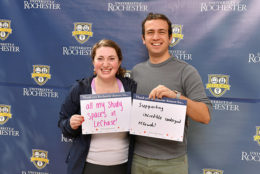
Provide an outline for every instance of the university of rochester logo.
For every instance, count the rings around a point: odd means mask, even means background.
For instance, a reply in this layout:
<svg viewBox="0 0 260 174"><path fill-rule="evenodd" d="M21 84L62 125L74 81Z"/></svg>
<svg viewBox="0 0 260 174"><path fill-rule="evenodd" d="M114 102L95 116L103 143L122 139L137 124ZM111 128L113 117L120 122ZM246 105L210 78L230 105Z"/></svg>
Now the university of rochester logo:
<svg viewBox="0 0 260 174"><path fill-rule="evenodd" d="M48 163L49 165L48 152L46 151L37 149L33 149L32 152L31 162L33 162L33 164L34 164L36 168L41 169L43 169Z"/></svg>
<svg viewBox="0 0 260 174"><path fill-rule="evenodd" d="M259 146L260 144L260 126L257 126L256 129L256 135L254 137L254 142L255 140L258 144Z"/></svg>
<svg viewBox="0 0 260 174"><path fill-rule="evenodd" d="M222 170L214 169L203 169L203 174L223 174L223 171Z"/></svg>
<svg viewBox="0 0 260 174"><path fill-rule="evenodd" d="M4 20L0 19L0 38L1 40L5 40L12 32L11 25L11 21L9 20Z"/></svg>
<svg viewBox="0 0 260 174"><path fill-rule="evenodd" d="M207 90L208 88L210 92L213 96L217 97L220 97L225 94L227 90L230 90L229 80L229 76L228 75L216 74L211 74L209 75L208 76L208 84L206 86Z"/></svg>
<svg viewBox="0 0 260 174"><path fill-rule="evenodd" d="M74 23L74 31L72 32L72 36L74 36L77 41L82 44L88 41L91 36L92 38L93 34L92 29L92 25L93 24L89 23L77 22L79 23Z"/></svg>
<svg viewBox="0 0 260 174"><path fill-rule="evenodd" d="M41 86L45 84L50 78L51 80L50 70L50 66L44 65L33 65L33 73L31 74L33 79L34 79L37 84Z"/></svg>
<svg viewBox="0 0 260 174"><path fill-rule="evenodd" d="M243 12L247 11L247 6L245 2L240 2L241 0L240 1L230 0L213 0L209 2L202 2L201 5L201 12L207 12L212 11L216 12L223 11L228 12L232 11Z"/></svg>
<svg viewBox="0 0 260 174"><path fill-rule="evenodd" d="M254 64L259 63L260 63L260 53L258 52L259 53L254 54L256 53L249 53L249 56L248 63L256 63Z"/></svg>
<svg viewBox="0 0 260 174"><path fill-rule="evenodd" d="M148 11L148 6L142 2L125 2L119 1L121 2L108 3L108 11L117 12L117 11L124 12L124 11L127 12L139 12Z"/></svg>
<svg viewBox="0 0 260 174"><path fill-rule="evenodd" d="M6 105L0 104L0 124L2 125L6 123L11 117L12 119L12 115L10 110L11 108L11 107L10 105Z"/></svg>
<svg viewBox="0 0 260 174"><path fill-rule="evenodd" d="M172 47L176 45L181 41L179 40L182 40L184 35L182 33L182 25L172 24L172 41L170 45L170 47Z"/></svg>

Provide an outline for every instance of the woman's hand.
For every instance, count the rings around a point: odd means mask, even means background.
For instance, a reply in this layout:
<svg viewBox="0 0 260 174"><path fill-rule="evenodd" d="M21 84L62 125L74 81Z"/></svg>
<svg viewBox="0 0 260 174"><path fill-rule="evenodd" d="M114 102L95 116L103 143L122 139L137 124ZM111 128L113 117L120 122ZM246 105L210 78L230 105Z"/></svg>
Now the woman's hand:
<svg viewBox="0 0 260 174"><path fill-rule="evenodd" d="M84 117L81 115L72 115L70 119L70 124L71 128L75 130L79 128L79 126L81 126L84 121Z"/></svg>

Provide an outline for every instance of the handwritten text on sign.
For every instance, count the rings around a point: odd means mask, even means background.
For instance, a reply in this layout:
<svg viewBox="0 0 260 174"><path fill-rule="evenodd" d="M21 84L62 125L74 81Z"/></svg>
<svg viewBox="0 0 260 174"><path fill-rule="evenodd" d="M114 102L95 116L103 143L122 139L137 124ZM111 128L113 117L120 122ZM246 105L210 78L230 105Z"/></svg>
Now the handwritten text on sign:
<svg viewBox="0 0 260 174"><path fill-rule="evenodd" d="M129 131L129 127L131 107L131 95L130 91L125 93L121 93L101 94L81 95L80 97L81 113L84 117L84 121L82 124L82 134L108 133L111 132L120 132Z"/></svg>
<svg viewBox="0 0 260 174"><path fill-rule="evenodd" d="M167 98L161 100L157 99L155 100L151 100L146 96L134 94L131 118L130 134L133 134L152 137L165 139L177 141L183 141L184 130L186 114L186 100L172 99Z"/></svg>

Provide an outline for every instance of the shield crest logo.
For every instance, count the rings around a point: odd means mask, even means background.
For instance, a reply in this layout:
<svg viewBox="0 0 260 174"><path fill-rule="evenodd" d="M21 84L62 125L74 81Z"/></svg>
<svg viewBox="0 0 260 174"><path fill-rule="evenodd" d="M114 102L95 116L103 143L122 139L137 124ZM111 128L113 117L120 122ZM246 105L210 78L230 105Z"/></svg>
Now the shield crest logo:
<svg viewBox="0 0 260 174"><path fill-rule="evenodd" d="M41 86L45 84L50 78L51 80L50 70L50 66L44 65L33 65L33 73L31 75L34 80L37 84Z"/></svg>
<svg viewBox="0 0 260 174"><path fill-rule="evenodd" d="M182 25L173 24L172 27L172 40L170 46L171 47L175 46L176 45L181 41L179 40L182 40L184 36L182 33Z"/></svg>
<svg viewBox="0 0 260 174"><path fill-rule="evenodd" d="M39 169L43 169L48 163L49 165L48 152L46 151L37 149L33 149L32 152L31 162L33 162L34 166Z"/></svg>
<svg viewBox="0 0 260 174"><path fill-rule="evenodd" d="M208 88L210 92L213 96L217 97L220 97L224 95L228 89L229 91L230 89L229 81L229 77L228 75L214 74L210 74L212 75L208 75L208 84L206 86L207 90Z"/></svg>
<svg viewBox="0 0 260 174"><path fill-rule="evenodd" d="M223 171L222 170L214 169L203 169L203 174L223 174Z"/></svg>
<svg viewBox="0 0 260 174"><path fill-rule="evenodd" d="M0 124L2 125L6 123L10 118L12 118L11 110L11 106L9 105L4 105L0 104Z"/></svg>
<svg viewBox="0 0 260 174"><path fill-rule="evenodd" d="M78 42L82 44L88 41L91 36L92 38L93 34L92 29L92 25L91 23L87 23L77 22L78 23L74 23L74 31L72 32L72 36L74 36L74 37Z"/></svg>
<svg viewBox="0 0 260 174"><path fill-rule="evenodd" d="M11 25L11 21L9 20L4 20L0 19L0 38L3 42L12 32Z"/></svg>
<svg viewBox="0 0 260 174"><path fill-rule="evenodd" d="M256 129L256 135L254 137L254 141L256 141L260 147L260 126L257 126Z"/></svg>

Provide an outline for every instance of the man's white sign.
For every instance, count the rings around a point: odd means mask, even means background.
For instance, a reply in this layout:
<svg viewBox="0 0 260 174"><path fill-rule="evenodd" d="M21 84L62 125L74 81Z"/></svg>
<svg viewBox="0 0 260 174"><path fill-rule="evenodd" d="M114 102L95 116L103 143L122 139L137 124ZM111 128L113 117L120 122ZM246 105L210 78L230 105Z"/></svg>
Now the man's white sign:
<svg viewBox="0 0 260 174"><path fill-rule="evenodd" d="M130 133L138 135L151 137L171 140L178 141L183 141L184 130L186 115L186 104L187 104L186 100L174 99L166 98L162 99L158 99L152 100L148 98L148 96L139 95L135 94L133 98L133 103L132 107L131 120Z"/></svg>

